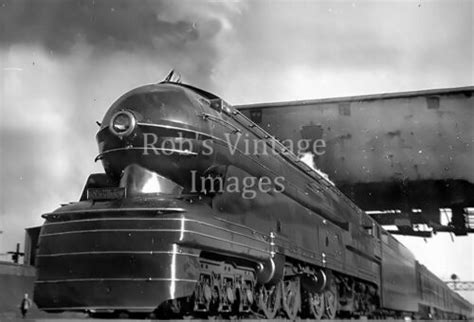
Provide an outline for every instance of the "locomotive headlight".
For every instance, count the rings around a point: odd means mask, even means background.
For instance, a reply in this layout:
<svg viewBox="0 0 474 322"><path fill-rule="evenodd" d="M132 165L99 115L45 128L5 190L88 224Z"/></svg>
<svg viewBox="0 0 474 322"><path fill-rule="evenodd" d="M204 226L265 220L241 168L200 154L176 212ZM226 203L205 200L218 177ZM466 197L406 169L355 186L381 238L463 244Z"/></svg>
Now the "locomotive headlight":
<svg viewBox="0 0 474 322"><path fill-rule="evenodd" d="M124 137L130 135L136 127L136 120L134 116L131 112L127 111L119 111L113 115L110 121L109 128L111 132L115 135L119 137Z"/></svg>

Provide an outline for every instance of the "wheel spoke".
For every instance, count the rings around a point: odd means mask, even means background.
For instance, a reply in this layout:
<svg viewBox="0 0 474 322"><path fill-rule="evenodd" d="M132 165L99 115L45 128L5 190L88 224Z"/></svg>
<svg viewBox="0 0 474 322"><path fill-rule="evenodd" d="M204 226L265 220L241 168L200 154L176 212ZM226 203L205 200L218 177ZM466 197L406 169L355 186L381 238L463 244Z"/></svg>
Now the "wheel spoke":
<svg viewBox="0 0 474 322"><path fill-rule="evenodd" d="M267 319L273 319L280 308L281 304L281 292L282 288L279 284L268 287L261 286L258 296L258 307L262 310L265 315Z"/></svg>
<svg viewBox="0 0 474 322"><path fill-rule="evenodd" d="M309 300L310 310L311 314L314 319L319 320L321 319L324 313L325 303L325 301L323 293L314 293L309 295Z"/></svg>
<svg viewBox="0 0 474 322"><path fill-rule="evenodd" d="M337 287L334 281L335 280L332 280L329 286L324 293L324 298L325 308L324 317L328 319L334 319L336 316L336 314L338 306L338 300Z"/></svg>
<svg viewBox="0 0 474 322"><path fill-rule="evenodd" d="M300 293L300 283L298 278L287 280L282 283L283 303L283 308L285 312L289 319L294 320L297 316L300 309L301 300Z"/></svg>

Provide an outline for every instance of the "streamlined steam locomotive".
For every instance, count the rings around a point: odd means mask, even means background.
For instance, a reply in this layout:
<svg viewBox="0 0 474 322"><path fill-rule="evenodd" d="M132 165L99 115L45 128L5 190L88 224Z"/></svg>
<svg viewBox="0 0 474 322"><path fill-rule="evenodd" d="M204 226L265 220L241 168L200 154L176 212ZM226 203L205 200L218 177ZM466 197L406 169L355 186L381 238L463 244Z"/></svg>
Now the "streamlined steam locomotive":
<svg viewBox="0 0 474 322"><path fill-rule="evenodd" d="M289 149L217 96L188 85L167 81L137 88L121 96L105 114L97 136L100 153L97 157L103 164L106 173L90 175L79 201L65 205L43 216L45 220L39 239L34 300L40 309L51 312L81 311L96 315L153 315L158 317L209 316L256 316L270 319L281 316L293 319L300 317L319 319L340 316L409 316L423 318L463 318L470 314L470 305L416 261L411 253L347 198L321 173L305 164Z"/></svg>

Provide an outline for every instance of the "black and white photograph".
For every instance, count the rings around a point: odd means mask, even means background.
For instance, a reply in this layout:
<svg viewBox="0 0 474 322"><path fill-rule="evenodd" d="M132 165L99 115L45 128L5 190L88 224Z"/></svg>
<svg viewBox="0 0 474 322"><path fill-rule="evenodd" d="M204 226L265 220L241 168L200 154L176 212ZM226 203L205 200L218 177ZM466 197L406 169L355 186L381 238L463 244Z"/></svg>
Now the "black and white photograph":
<svg viewBox="0 0 474 322"><path fill-rule="evenodd" d="M335 320L447 321L474 320L474 0L0 0L0 321L189 320L260 321Z"/></svg>

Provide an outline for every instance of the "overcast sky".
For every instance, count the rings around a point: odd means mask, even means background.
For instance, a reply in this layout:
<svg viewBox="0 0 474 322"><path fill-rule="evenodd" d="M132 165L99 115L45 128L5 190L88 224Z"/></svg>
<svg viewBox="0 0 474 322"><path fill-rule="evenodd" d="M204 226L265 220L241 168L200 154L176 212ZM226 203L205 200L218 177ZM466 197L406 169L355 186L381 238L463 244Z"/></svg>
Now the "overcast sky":
<svg viewBox="0 0 474 322"><path fill-rule="evenodd" d="M236 104L327 97L473 85L473 2L469 1L271 1L226 2L170 1L13 1L0 1L0 231L0 253L13 249L16 242L23 242L23 228L42 224L40 214L53 210L61 203L77 200L88 174L103 170L92 161L98 150L95 142L96 124L110 104L124 92L139 85L161 81L171 68L178 69L184 81L216 93L231 103ZM428 242L406 238L402 239L428 267L444 278L455 272L464 280L473 280L473 237L457 238L453 244L445 234Z"/></svg>

